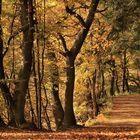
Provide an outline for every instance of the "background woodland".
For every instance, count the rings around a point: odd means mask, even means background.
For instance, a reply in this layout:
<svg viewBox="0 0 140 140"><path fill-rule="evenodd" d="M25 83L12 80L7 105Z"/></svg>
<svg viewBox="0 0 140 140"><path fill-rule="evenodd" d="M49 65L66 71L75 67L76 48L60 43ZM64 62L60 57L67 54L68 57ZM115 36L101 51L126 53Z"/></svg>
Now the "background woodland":
<svg viewBox="0 0 140 140"><path fill-rule="evenodd" d="M111 100L113 96L117 96L122 94L135 93L140 93L140 19L140 0L91 0L87 1L83 0L10 0L0 0L0 126L5 125L22 128L36 128L40 129L45 128L49 130L80 125L84 125L88 126L96 123L96 117L102 113L106 115L111 107Z"/></svg>

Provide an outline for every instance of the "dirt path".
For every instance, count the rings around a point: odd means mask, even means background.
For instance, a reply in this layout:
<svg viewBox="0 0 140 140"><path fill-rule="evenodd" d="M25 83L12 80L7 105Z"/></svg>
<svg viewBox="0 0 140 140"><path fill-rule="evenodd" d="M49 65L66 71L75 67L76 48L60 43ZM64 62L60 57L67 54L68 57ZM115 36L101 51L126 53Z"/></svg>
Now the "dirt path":
<svg viewBox="0 0 140 140"><path fill-rule="evenodd" d="M110 115L109 119L110 118L108 122L109 123L113 125L118 125L129 126L133 126L131 125L139 127L140 125L140 94L129 94L131 95L127 95L115 97L113 99L113 107L111 113L110 111Z"/></svg>
<svg viewBox="0 0 140 140"><path fill-rule="evenodd" d="M54 132L40 131L32 131L13 129L0 129L0 140L4 139L8 140L23 140L21 139L28 140L38 139L43 140L51 139L58 140L74 140L72 139L81 140L140 140L140 94L133 94L131 95L115 97L113 99L113 108L111 112L110 113L110 117L108 121L103 124L92 126L94 127L80 128L76 128L78 129L72 128L68 130Z"/></svg>

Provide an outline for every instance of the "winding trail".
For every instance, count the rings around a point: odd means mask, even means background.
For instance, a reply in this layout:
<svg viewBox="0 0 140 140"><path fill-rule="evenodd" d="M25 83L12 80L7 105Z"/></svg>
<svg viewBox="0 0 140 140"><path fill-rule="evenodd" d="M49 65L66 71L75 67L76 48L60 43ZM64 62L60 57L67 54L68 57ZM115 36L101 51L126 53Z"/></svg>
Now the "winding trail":
<svg viewBox="0 0 140 140"><path fill-rule="evenodd" d="M124 95L116 97L113 98L113 107L111 113L110 111L110 116L108 122L106 122L112 125L116 125L131 126L133 125L134 126L140 127L140 94L132 94L128 95Z"/></svg>

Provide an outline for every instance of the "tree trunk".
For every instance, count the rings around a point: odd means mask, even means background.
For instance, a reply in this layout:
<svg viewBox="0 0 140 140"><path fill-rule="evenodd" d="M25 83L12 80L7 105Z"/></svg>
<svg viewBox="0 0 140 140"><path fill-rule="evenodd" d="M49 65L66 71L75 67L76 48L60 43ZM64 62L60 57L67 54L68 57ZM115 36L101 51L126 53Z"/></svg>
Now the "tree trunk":
<svg viewBox="0 0 140 140"><path fill-rule="evenodd" d="M127 67L126 78L126 89L129 93L129 71Z"/></svg>
<svg viewBox="0 0 140 140"><path fill-rule="evenodd" d="M71 126L76 125L76 121L73 108L73 97L74 87L75 77L75 73L74 60L70 54L68 57L67 55L66 62L66 78L67 76L66 82L66 86L65 99L65 103L64 118L63 125L66 126Z"/></svg>
<svg viewBox="0 0 140 140"><path fill-rule="evenodd" d="M15 100L16 104L15 105L15 109L16 121L17 125L21 125L21 124L25 123L24 113L25 101L25 97L27 93L29 80L31 72L32 61L32 57L33 39L33 32L34 27L33 16L33 9L32 0L23 0L25 1L20 0L21 4L21 25L24 26L28 24L29 24L29 26L28 30L24 31L23 34L23 44L22 48L23 56L23 65L21 69L20 70L18 77L18 81L16 85L15 94Z"/></svg>
<svg viewBox="0 0 140 140"><path fill-rule="evenodd" d="M75 125L76 125L76 121L73 108L73 94L74 90L75 74L75 68L74 63L77 56L81 49L89 31L91 26L94 19L95 14L100 0L92 0L90 6L89 12L86 19L85 23L85 27L80 31L75 40L73 46L70 50L70 51L65 47L67 47L64 41L62 41L64 45L64 48L66 52L65 54L66 56L66 73L67 79L66 84L65 99L65 103L64 118L63 125L69 127Z"/></svg>
<svg viewBox="0 0 140 140"><path fill-rule="evenodd" d="M93 103L92 90L92 80L89 78L87 78L86 82L86 86L85 84L87 91L86 98L87 102L86 107L88 111L87 114L88 114L88 118L93 118Z"/></svg>
<svg viewBox="0 0 140 140"><path fill-rule="evenodd" d="M41 73L41 69L40 54L40 48L39 43L39 39L38 37L36 41L37 47L34 49L36 49L37 57L37 61L36 59L37 63L36 61L37 65L36 64L37 68L37 79L36 83L37 81L36 86L37 86L36 89L37 93L36 91L36 97L37 95L36 99L39 101L37 101L38 105L35 107L38 107L37 112L38 122L37 127L38 125L38 129L42 129L42 114L41 116L42 112L42 81L43 77L41 76L45 75L43 73L44 73L43 68L42 66L42 74ZM36 29L38 33L39 31L38 26L36 26ZM42 62L44 58L42 56ZM34 64L35 66L35 61Z"/></svg>
<svg viewBox="0 0 140 140"><path fill-rule="evenodd" d="M115 82L117 93L120 93L120 91L118 83L118 73L116 69L115 74L115 78L116 78Z"/></svg>
<svg viewBox="0 0 140 140"><path fill-rule="evenodd" d="M104 72L102 68L101 70L101 75L102 79L101 88L101 96L100 94L101 97L106 96L105 85L105 81Z"/></svg>
<svg viewBox="0 0 140 140"><path fill-rule="evenodd" d="M96 70L95 70L93 75L92 82L92 90L93 104L93 117L95 118L98 114L98 108L96 96Z"/></svg>
<svg viewBox="0 0 140 140"><path fill-rule="evenodd" d="M127 71L128 73L127 68L128 70L127 65L127 59L126 55L127 53L127 49L125 49L123 53L123 66L122 67L123 71L123 75L122 84L123 82L122 88L123 94L126 90L129 91L128 79L128 75Z"/></svg>
<svg viewBox="0 0 140 140"><path fill-rule="evenodd" d="M36 107L37 120L36 124L37 122L37 124L38 129L40 124L40 119L39 115L38 111L39 113L39 106L38 93L38 89L37 78L36 69L36 65L35 60L36 62L35 57L35 52L33 49L33 70L34 84L35 91L36 99L35 105Z"/></svg>
<svg viewBox="0 0 140 140"><path fill-rule="evenodd" d="M97 98L100 98L101 96L102 86L102 82L101 84L102 80L101 77L102 79L101 70L101 60L99 56L97 56L97 60L96 58L97 62L97 66L96 73L96 94Z"/></svg>
<svg viewBox="0 0 140 140"><path fill-rule="evenodd" d="M48 75L52 89L51 90L52 102L53 112L55 120L56 126L56 130L57 128L58 130L61 125L64 117L64 113L61 102L59 96L59 74L58 67L56 63L57 63L56 57L54 52L48 52L47 56L49 61L49 66L48 64L49 72L49 77Z"/></svg>
<svg viewBox="0 0 140 140"><path fill-rule="evenodd" d="M111 59L111 76L110 89L110 95L113 96L115 95L115 61L112 57Z"/></svg>
<svg viewBox="0 0 140 140"><path fill-rule="evenodd" d="M58 85L53 84L55 85L53 85L53 90L52 94L54 102L53 100L53 111L55 119L56 127L56 129L60 129L59 128L62 124L63 119L64 117L64 113L61 103L59 96L59 92L58 87L59 89Z"/></svg>
<svg viewBox="0 0 140 140"><path fill-rule="evenodd" d="M123 67L122 65L123 75L122 84L122 88L123 94L125 91L125 81L126 77L125 79L126 75L126 67L125 69L126 65L126 61L125 52L123 55L124 59L123 57Z"/></svg>
<svg viewBox="0 0 140 140"><path fill-rule="evenodd" d="M15 121L14 110L14 103L10 92L5 80L5 75L4 71L3 58L4 57L3 50L3 46L4 48L3 43L3 34L1 22L2 5L2 0L0 0L0 86L2 93L2 95L8 108L8 112L10 120L8 121L15 125Z"/></svg>

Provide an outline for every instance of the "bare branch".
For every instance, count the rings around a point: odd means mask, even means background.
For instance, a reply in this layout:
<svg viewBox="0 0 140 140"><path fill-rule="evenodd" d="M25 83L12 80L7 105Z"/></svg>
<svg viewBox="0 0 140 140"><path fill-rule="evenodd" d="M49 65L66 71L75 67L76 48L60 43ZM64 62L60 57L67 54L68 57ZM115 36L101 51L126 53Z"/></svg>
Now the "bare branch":
<svg viewBox="0 0 140 140"><path fill-rule="evenodd" d="M72 48L69 50L73 53L74 59L75 59L77 55L80 51L85 40L87 36L89 30L91 26L94 19L97 8L100 0L92 0L90 6L89 12L86 19L85 24L86 24L86 28L85 28L80 32L79 33L76 38Z"/></svg>
<svg viewBox="0 0 140 140"><path fill-rule="evenodd" d="M59 34L58 32L59 37L62 42L63 47L66 53L69 52L68 48L67 47L65 39L60 32Z"/></svg>
<svg viewBox="0 0 140 140"><path fill-rule="evenodd" d="M98 10L95 12L100 13L101 13L107 10L108 8L106 6L106 8L102 10Z"/></svg>
<svg viewBox="0 0 140 140"><path fill-rule="evenodd" d="M80 15L75 12L73 7L71 8L67 7L69 6L67 4L65 7L67 13L69 13L71 15L75 16L81 24L82 26L86 28L86 24L84 20Z"/></svg>

